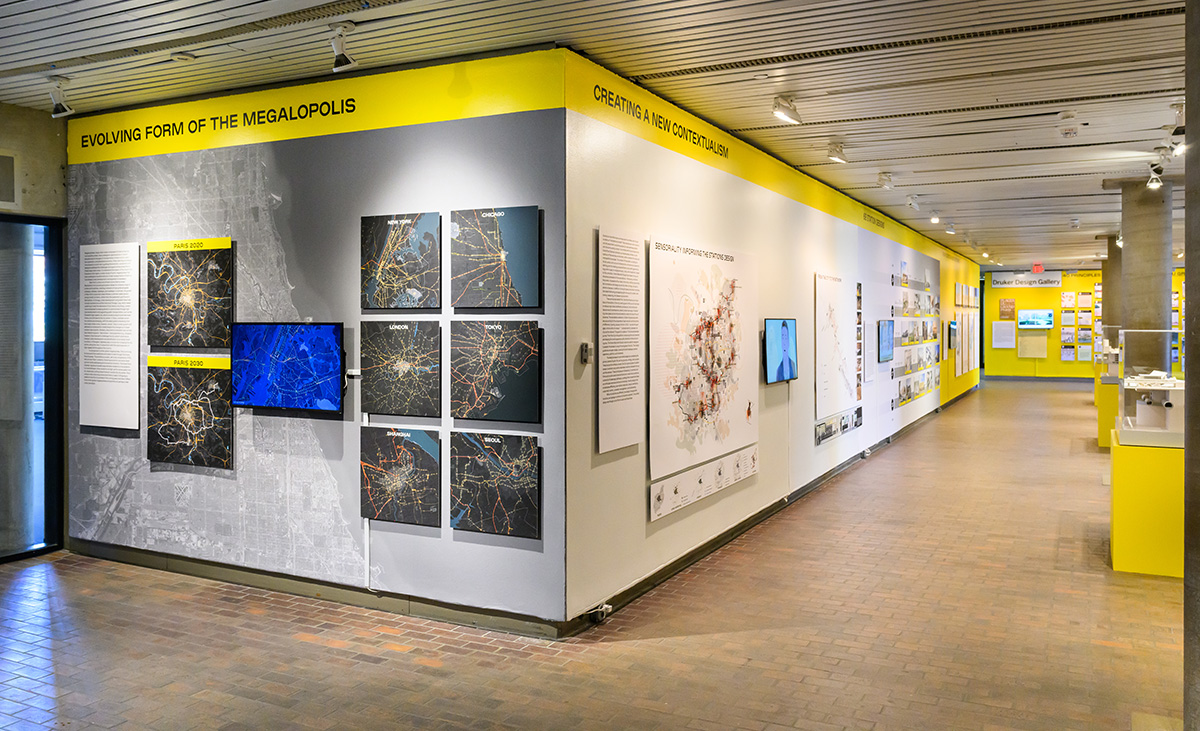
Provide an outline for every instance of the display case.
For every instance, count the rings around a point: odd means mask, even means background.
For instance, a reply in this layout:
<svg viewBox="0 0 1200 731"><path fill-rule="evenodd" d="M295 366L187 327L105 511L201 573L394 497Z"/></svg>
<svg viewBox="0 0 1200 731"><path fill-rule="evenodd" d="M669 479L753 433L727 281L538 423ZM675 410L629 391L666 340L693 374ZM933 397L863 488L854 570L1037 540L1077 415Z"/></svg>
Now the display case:
<svg viewBox="0 0 1200 731"><path fill-rule="evenodd" d="M1184 380L1173 377L1171 371L1171 344L1176 330L1122 330L1119 335L1119 365L1121 376L1118 404L1118 435L1120 444L1127 446L1175 447L1182 448L1184 441Z"/></svg>

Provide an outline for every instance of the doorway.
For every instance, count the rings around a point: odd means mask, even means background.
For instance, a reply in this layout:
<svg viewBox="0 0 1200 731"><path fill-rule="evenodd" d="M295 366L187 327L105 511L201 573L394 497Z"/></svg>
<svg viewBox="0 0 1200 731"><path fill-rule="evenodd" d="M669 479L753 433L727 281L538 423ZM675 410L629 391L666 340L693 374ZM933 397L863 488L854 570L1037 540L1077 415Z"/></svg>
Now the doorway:
<svg viewBox="0 0 1200 731"><path fill-rule="evenodd" d="M60 549L63 544L63 415L64 373L62 285L64 221L0 214L0 562Z"/></svg>

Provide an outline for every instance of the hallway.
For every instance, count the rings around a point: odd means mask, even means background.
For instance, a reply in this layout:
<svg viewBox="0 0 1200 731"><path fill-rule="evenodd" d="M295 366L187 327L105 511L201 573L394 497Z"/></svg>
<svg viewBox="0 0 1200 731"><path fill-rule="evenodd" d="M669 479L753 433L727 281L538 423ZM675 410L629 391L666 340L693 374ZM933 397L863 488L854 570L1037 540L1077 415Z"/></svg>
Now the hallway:
<svg viewBox="0 0 1200 731"><path fill-rule="evenodd" d="M526 639L63 554L0 566L0 728L201 728L844 729L1170 729L1154 716L1179 716L1182 705L1182 581L1113 573L1108 568L1108 455L1097 450L1090 384L992 381L867 460L634 602L601 626L563 643Z"/></svg>

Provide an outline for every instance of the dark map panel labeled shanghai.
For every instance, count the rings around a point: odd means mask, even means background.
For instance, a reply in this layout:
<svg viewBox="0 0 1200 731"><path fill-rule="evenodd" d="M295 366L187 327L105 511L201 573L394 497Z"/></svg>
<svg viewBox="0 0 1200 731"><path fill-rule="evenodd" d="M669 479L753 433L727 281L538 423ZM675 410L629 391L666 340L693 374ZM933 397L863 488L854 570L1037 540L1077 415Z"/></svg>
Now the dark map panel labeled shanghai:
<svg viewBox="0 0 1200 731"><path fill-rule="evenodd" d="M369 519L422 526L439 527L441 498L440 443L437 432L396 428L382 428L362 427L361 432L361 516Z"/></svg>
<svg viewBox="0 0 1200 731"><path fill-rule="evenodd" d="M440 304L441 264L440 213L424 213L361 217L361 259L362 305L365 309L437 308Z"/></svg>
<svg viewBox="0 0 1200 731"><path fill-rule="evenodd" d="M436 417L441 416L441 328L436 321L367 321L362 323L360 354L362 410L367 413L409 416Z"/></svg>
<svg viewBox="0 0 1200 731"><path fill-rule="evenodd" d="M451 305L460 308L535 308L541 306L541 250L539 209L535 206L461 210L451 212Z"/></svg>
<svg viewBox="0 0 1200 731"><path fill-rule="evenodd" d="M229 248L188 251L150 251L147 255L148 343L153 346L225 348L230 347L230 325L233 319L233 251Z"/></svg>
<svg viewBox="0 0 1200 731"><path fill-rule="evenodd" d="M451 414L454 418L533 423L540 422L541 415L541 333L535 321L454 321L451 325L451 363L450 386Z"/></svg>
<svg viewBox="0 0 1200 731"><path fill-rule="evenodd" d="M479 433L452 433L451 438L451 483L450 522L452 529L536 539L540 537L540 452L535 437Z"/></svg>
<svg viewBox="0 0 1200 731"><path fill-rule="evenodd" d="M149 366L147 381L147 457L152 462L232 469L233 433L230 371L226 369L191 368Z"/></svg>

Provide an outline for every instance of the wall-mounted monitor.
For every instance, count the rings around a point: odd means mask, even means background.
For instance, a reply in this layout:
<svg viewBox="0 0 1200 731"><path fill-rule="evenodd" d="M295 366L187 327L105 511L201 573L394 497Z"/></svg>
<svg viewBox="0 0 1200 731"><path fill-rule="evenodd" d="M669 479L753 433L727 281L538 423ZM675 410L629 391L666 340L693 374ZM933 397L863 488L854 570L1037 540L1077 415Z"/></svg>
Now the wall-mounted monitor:
<svg viewBox="0 0 1200 731"><path fill-rule="evenodd" d="M948 350L952 350L958 348L957 325L957 321L952 320L948 322L947 329L947 336L946 341Z"/></svg>
<svg viewBox="0 0 1200 731"><path fill-rule="evenodd" d="M880 320L878 323L878 362L882 363L892 361L894 357L894 320Z"/></svg>
<svg viewBox="0 0 1200 731"><path fill-rule="evenodd" d="M796 319L767 318L764 324L764 366L766 381L769 384L797 379L796 332Z"/></svg>
<svg viewBox="0 0 1200 731"><path fill-rule="evenodd" d="M1041 309L1037 310L1019 310L1017 325L1019 329L1051 329L1054 325L1054 312L1050 309Z"/></svg>
<svg viewBox="0 0 1200 731"><path fill-rule="evenodd" d="M234 323L231 329L231 357L233 406L340 414L343 408L345 354L343 347L343 325L339 323Z"/></svg>

